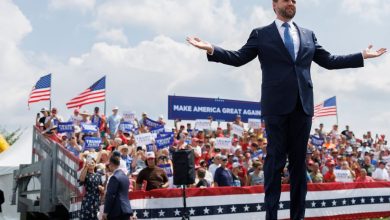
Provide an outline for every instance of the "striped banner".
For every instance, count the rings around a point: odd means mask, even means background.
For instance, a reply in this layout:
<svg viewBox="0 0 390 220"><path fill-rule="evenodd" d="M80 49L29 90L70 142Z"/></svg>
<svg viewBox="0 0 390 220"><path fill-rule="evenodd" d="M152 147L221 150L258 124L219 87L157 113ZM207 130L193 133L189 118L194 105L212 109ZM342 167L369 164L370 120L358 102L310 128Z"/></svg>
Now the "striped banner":
<svg viewBox="0 0 390 220"><path fill-rule="evenodd" d="M309 190L306 199L306 215L305 219L352 219L373 218L386 216L390 216L390 182L374 182L372 183L341 183L311 184L307 185ZM265 219L264 200L264 193L262 185L252 187L232 187L210 188L191 188L186 190L187 198L187 209L189 216L193 219L198 220L207 218L212 220L227 219ZM183 211L182 197L182 193L181 189L161 189L148 192L137 191L129 194L131 205L138 219L180 219ZM289 219L289 206L290 208L288 185L283 185L279 208L279 213L278 217L281 219ZM76 217L78 212L77 207L81 207L78 201L72 209L71 216Z"/></svg>

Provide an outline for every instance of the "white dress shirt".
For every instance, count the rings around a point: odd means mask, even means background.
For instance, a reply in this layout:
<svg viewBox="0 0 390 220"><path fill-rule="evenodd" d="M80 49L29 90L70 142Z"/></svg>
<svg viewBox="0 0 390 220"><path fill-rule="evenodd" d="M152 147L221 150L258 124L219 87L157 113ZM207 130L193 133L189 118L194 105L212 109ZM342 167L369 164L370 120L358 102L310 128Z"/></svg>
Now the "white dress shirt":
<svg viewBox="0 0 390 220"><path fill-rule="evenodd" d="M293 40L294 48L295 59L297 57L300 45L300 41L299 34L298 30L291 20L288 22L287 22L290 26L289 32ZM282 21L278 19L276 19L275 22L276 25L283 42L285 41L284 36L285 27L283 26L282 26L285 22Z"/></svg>
<svg viewBox="0 0 390 220"><path fill-rule="evenodd" d="M388 173L386 169L382 169L378 167L373 173L372 176L373 179L378 180L390 181L390 178Z"/></svg>

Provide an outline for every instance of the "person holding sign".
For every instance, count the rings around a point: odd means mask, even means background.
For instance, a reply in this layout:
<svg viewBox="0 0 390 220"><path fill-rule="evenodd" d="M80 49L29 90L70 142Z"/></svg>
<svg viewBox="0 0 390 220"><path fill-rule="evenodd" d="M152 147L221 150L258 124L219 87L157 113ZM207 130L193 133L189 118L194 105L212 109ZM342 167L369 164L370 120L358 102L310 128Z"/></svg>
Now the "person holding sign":
<svg viewBox="0 0 390 220"><path fill-rule="evenodd" d="M89 124L91 123L90 118L89 120L90 115L88 111L87 110L83 110L85 111L82 111L82 113L80 113L82 120L81 118L80 124L82 123Z"/></svg>
<svg viewBox="0 0 390 220"><path fill-rule="evenodd" d="M91 117L91 123L96 124L99 129L101 137L102 136L104 136L106 127L106 121L104 115L100 115L100 111L99 107L95 107L94 109L94 113Z"/></svg>
<svg viewBox="0 0 390 220"><path fill-rule="evenodd" d="M58 115L58 111L57 108L53 107L51 111L51 115L45 118L45 120L44 127L46 128L45 133L50 134L52 133L51 130L57 127L57 126L59 122L63 122L63 118L62 117Z"/></svg>
<svg viewBox="0 0 390 220"><path fill-rule="evenodd" d="M355 173L350 167L348 162L347 161L343 161L341 164L341 168L340 170L344 172L344 175L340 177L342 177L341 181L344 182L354 182L355 177ZM338 180L336 175L336 181L340 181L339 178Z"/></svg>
<svg viewBox="0 0 390 220"><path fill-rule="evenodd" d="M126 172L124 173L130 174L134 171L132 171L133 157L129 155L132 155L132 147L127 145L128 144L123 144L125 145L120 145L118 148L119 153L120 151L121 156L120 156L123 161L125 162L126 166Z"/></svg>
<svg viewBox="0 0 390 220"><path fill-rule="evenodd" d="M290 190L291 203L290 214L290 219L303 219L305 215L305 201L307 189L305 154L311 127L314 109L313 96L313 83L311 79L310 68L313 61L325 68L330 69L355 68L364 66L364 59L378 57L385 53L387 49L383 48L376 51L371 50L371 45L362 52L343 56L332 55L319 44L313 31L300 27L293 21L296 11L297 0L273 0L272 5L277 18L269 25L254 29L251 33L247 42L239 51L230 51L211 44L196 37L188 37L187 41L192 45L207 52L208 60L238 67L245 64L258 57L261 64L262 74L261 111L265 122L269 144L266 148L268 152L264 166L265 176L265 201L266 219L277 219L281 189L281 172L286 163L286 157L288 156L291 185Z"/></svg>

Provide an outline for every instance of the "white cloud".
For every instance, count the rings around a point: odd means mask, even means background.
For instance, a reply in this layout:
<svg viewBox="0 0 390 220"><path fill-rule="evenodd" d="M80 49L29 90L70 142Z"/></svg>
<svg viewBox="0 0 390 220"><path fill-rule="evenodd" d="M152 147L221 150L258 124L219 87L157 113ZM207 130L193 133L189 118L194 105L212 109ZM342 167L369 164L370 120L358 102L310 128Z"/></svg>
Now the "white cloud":
<svg viewBox="0 0 390 220"><path fill-rule="evenodd" d="M102 31L99 33L97 38L102 40L106 40L113 43L117 43L126 45L128 42L126 35L123 33L123 29L109 29L111 30L103 31Z"/></svg>
<svg viewBox="0 0 390 220"><path fill-rule="evenodd" d="M94 8L96 1L97 0L49 0L49 7L53 9L59 10L60 9L67 9L81 11L83 12L94 9Z"/></svg>
<svg viewBox="0 0 390 220"><path fill-rule="evenodd" d="M365 19L369 21L372 21L378 23L387 23L387 19L390 12L390 2L387 0L342 0L341 4L342 8L342 10L348 13L352 14L356 14L356 15Z"/></svg>
<svg viewBox="0 0 390 220"><path fill-rule="evenodd" d="M206 33L210 36L220 36L221 32L227 34L231 34L235 32L235 25L237 20L229 0L213 1L206 0L188 1L174 0L164 1L144 0L146 1L130 0L115 0L108 1L100 5L97 10L97 18L95 25L97 29L104 28L108 26L128 26L139 27L147 30L151 30L158 34L163 34L173 36L178 36L178 35Z"/></svg>
<svg viewBox="0 0 390 220"><path fill-rule="evenodd" d="M32 28L30 23L22 13L17 6L15 6L10 0L0 1L0 32L2 33L0 36L0 84L1 86L0 95L2 103L0 118L0 122L9 122L5 119L10 116L5 113L13 112L10 110L15 110L17 106L23 106L26 110L28 90L32 88L31 81L35 76L33 75L38 69L31 65L19 47L21 41L28 33L32 31ZM17 117L13 118L13 122L17 121Z"/></svg>

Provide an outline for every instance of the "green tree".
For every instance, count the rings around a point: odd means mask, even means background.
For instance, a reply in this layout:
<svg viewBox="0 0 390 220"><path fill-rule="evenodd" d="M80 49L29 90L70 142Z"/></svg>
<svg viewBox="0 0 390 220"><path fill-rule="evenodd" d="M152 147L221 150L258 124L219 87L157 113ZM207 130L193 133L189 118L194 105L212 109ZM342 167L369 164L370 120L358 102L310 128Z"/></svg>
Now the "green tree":
<svg viewBox="0 0 390 220"><path fill-rule="evenodd" d="M23 133L22 129L20 128L17 129L13 131L7 131L6 129L2 128L0 128L0 134L2 134L10 146L14 144L21 136Z"/></svg>

